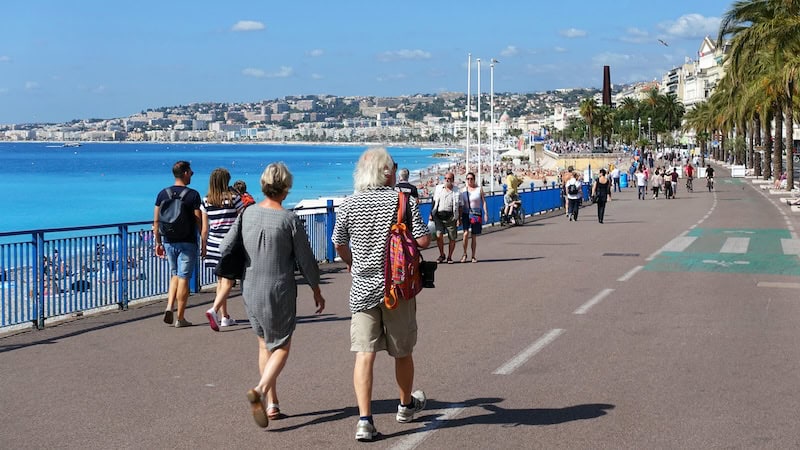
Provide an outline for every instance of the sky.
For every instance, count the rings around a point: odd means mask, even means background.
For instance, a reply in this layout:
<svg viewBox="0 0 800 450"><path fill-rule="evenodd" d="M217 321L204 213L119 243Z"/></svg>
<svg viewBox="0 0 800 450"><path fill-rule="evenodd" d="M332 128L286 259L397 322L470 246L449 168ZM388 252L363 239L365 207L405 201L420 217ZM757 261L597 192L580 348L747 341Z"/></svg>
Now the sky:
<svg viewBox="0 0 800 450"><path fill-rule="evenodd" d="M481 92L489 93L493 77L494 92L526 93L565 88L602 87L602 66L610 65L612 83L659 80L666 71L696 56L705 35L716 39L720 19L730 7L732 0L673 0L658 2L619 0L559 0L555 1L507 0L501 2L410 0L400 2L307 0L283 1L250 0L202 1L141 0L136 2L8 0L3 2L0 32L0 124L67 121L75 119L127 117L147 109L203 102L256 102L290 95L391 96L467 91L467 69L471 54L471 93L478 92L477 58L481 58ZM489 60L497 59L492 75Z"/></svg>

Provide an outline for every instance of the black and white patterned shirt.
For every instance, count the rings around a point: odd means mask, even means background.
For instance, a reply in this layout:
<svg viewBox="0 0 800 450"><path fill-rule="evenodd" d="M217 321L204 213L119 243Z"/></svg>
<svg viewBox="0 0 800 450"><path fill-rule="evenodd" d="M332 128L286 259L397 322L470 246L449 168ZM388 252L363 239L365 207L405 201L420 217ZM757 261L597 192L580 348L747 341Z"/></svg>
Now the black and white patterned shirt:
<svg viewBox="0 0 800 450"><path fill-rule="evenodd" d="M352 265L351 269L352 283L349 299L349 306L352 314L375 307L383 301L384 293L384 270L386 258L386 245L391 225L395 220L397 212L398 193L390 187L382 187L356 193L346 198L338 208L332 238L333 243L337 245L350 245L352 256ZM429 232L426 224L422 221L416 199L409 197L409 207L411 214L412 234L415 239L422 237Z"/></svg>

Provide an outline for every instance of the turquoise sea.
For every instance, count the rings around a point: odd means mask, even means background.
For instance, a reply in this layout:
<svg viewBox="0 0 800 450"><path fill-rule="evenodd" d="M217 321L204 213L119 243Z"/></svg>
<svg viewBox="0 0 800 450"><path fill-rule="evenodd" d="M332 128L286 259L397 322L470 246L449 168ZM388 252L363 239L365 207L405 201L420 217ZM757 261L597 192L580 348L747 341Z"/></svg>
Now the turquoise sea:
<svg viewBox="0 0 800 450"><path fill-rule="evenodd" d="M173 183L171 168L176 160L191 161L194 174L191 186L203 195L207 192L209 173L217 167L225 167L231 172L232 180L242 179L247 183L249 192L257 199L263 198L259 182L262 171L270 162L283 161L294 175L294 186L283 206L291 207L302 199L347 195L352 192L352 175L355 163L366 146L334 146L270 144L83 143L80 147L62 147L57 143L38 143L0 143L0 190L6 193L7 202L0 217L0 232L69 227L151 220L157 191ZM390 147L389 151L401 167L410 168L413 179L422 169L448 162L434 156L435 150L404 147Z"/></svg>

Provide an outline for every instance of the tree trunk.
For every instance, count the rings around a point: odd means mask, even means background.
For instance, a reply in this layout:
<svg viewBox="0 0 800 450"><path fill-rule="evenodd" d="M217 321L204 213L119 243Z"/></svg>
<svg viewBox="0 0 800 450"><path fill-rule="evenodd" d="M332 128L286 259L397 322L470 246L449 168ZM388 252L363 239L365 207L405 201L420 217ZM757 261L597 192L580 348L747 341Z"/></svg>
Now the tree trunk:
<svg viewBox="0 0 800 450"><path fill-rule="evenodd" d="M786 161L787 183L787 190L791 191L794 187L794 151L793 128L793 111L792 107L793 103L793 94L792 92L794 83L791 79L787 84L788 92L788 100L784 120L785 118L786 138L786 145L785 145L787 157Z"/></svg>
<svg viewBox="0 0 800 450"><path fill-rule="evenodd" d="M765 180L769 180L772 176L772 148L773 148L771 124L772 120L771 109L767 114L764 120L764 163L763 176Z"/></svg>
<svg viewBox="0 0 800 450"><path fill-rule="evenodd" d="M763 142L761 138L761 118L759 113L754 113L754 139L756 147L763 147ZM754 175L757 176L762 176L761 151L753 153Z"/></svg>
<svg viewBox="0 0 800 450"><path fill-rule="evenodd" d="M775 118L775 131L773 153L773 178L777 180L781 177L784 172L783 165L783 110L780 104L776 105Z"/></svg>

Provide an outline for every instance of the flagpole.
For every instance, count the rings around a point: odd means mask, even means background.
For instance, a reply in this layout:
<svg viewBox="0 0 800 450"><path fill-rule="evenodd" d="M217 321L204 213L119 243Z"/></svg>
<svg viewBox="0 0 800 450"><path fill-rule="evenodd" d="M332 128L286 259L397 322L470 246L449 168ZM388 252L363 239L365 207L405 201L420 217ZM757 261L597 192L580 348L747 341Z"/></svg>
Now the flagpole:
<svg viewBox="0 0 800 450"><path fill-rule="evenodd" d="M495 181L494 176L495 159L494 158L494 136L495 130L494 125L495 121L494 108L494 92L493 81L494 67L497 60L493 58L490 65L490 106L491 122L490 141L491 167L490 171L491 181L490 193L494 194Z"/></svg>
<svg viewBox="0 0 800 450"><path fill-rule="evenodd" d="M477 106L478 124L477 128L478 164L478 186L483 186L482 181L482 160L481 137L481 62L480 58L476 58L477 66Z"/></svg>
<svg viewBox="0 0 800 450"><path fill-rule="evenodd" d="M466 147L465 151L466 159L466 172L469 172L470 160L470 136L471 128L470 124L471 108L471 52L468 55L468 60L467 93L467 128Z"/></svg>

